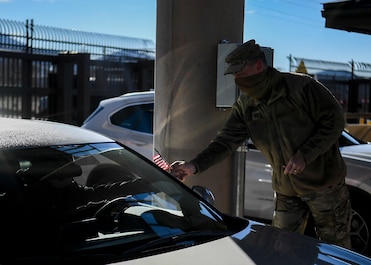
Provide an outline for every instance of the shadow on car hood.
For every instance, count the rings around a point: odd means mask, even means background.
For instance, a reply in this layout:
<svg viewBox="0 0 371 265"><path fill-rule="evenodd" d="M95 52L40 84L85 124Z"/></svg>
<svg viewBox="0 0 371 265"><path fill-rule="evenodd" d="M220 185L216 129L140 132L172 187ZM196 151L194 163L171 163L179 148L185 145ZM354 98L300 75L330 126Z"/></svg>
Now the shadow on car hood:
<svg viewBox="0 0 371 265"><path fill-rule="evenodd" d="M248 226L241 231L233 235L202 244L174 251L128 261L131 264L163 264L192 265L218 264L222 265L229 264L244 264L248 265L255 264L273 264L277 265L282 264L286 265L305 264L371 264L371 259L368 258L343 248L323 243L313 238L282 230L256 222L250 221ZM117 264L124 264L127 262L114 263Z"/></svg>
<svg viewBox="0 0 371 265"><path fill-rule="evenodd" d="M371 259L368 258L343 248L328 244L322 242L310 237L282 230L263 224L250 221L249 226L242 231L232 236L232 237L239 247L244 250L247 255L257 264L343 264L371 264Z"/></svg>

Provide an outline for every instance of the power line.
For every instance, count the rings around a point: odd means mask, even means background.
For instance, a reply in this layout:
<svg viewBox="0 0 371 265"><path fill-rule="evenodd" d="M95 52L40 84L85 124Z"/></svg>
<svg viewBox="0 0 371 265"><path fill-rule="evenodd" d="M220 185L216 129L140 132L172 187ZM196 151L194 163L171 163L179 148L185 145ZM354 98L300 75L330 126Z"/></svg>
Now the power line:
<svg viewBox="0 0 371 265"><path fill-rule="evenodd" d="M323 22L318 19L313 19L312 17L308 17L298 16L298 12L294 13L290 13L282 10L283 9L278 9L270 7L268 7L255 2L249 1L247 5L245 6L247 13L248 11L248 7L250 6L254 6L259 8L262 10L258 10L259 14L263 16L267 16L274 19L285 20L294 23L298 23L306 25L315 26L313 27L323 26ZM298 6L296 2L294 3L290 1L285 1L290 3L289 4ZM320 18L320 10L318 10L318 18ZM295 10L304 10L301 8L299 8ZM316 10L316 8L312 7L309 8ZM303 11L302 13L308 13L307 11ZM264 11L268 11L269 12L264 12Z"/></svg>
<svg viewBox="0 0 371 265"><path fill-rule="evenodd" d="M311 5L310 6L302 3L306 1L304 0L299 1L285 0L280 0L283 1L291 5L298 6L299 6L310 9L314 10L318 10L318 8L313 6L312 4L316 4L318 7L318 5L322 5L323 1L318 1L318 2L311 0L306 0L307 3L308 1Z"/></svg>

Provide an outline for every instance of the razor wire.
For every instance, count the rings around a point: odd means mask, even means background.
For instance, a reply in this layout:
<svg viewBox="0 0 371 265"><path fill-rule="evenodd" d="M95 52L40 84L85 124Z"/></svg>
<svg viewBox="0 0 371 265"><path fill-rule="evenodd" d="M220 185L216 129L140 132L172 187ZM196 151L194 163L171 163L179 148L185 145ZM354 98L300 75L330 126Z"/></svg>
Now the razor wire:
<svg viewBox="0 0 371 265"><path fill-rule="evenodd" d="M19 51L23 51L29 53L56 55L60 53L90 53L91 59L104 60L110 59L115 61L136 60L153 60L155 56L155 45L152 40L146 39L122 36L74 30L40 25L35 25L32 19L24 22L2 19L0 19L0 49L4 50Z"/></svg>

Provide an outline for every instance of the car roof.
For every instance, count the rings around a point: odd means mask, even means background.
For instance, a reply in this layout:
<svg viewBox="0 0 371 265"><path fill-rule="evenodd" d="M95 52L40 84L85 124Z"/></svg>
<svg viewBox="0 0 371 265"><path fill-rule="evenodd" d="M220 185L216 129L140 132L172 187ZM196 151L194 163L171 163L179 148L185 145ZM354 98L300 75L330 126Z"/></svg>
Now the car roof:
<svg viewBox="0 0 371 265"><path fill-rule="evenodd" d="M19 147L28 147L45 146L67 144L77 144L103 142L113 142L113 140L95 132L75 126L66 124L47 121L10 118L0 118L0 149Z"/></svg>
<svg viewBox="0 0 371 265"><path fill-rule="evenodd" d="M148 101L153 102L154 100L154 91L152 90L153 91L149 91L133 92L124 94L120 96L110 98L102 100L99 105L105 105L103 106L112 105L110 106L116 105L120 106L125 102L127 104L139 102Z"/></svg>
<svg viewBox="0 0 371 265"><path fill-rule="evenodd" d="M147 91L143 91L135 92L131 92L123 94L120 96L118 97L125 97L140 96L150 96L154 95L154 90L151 90Z"/></svg>

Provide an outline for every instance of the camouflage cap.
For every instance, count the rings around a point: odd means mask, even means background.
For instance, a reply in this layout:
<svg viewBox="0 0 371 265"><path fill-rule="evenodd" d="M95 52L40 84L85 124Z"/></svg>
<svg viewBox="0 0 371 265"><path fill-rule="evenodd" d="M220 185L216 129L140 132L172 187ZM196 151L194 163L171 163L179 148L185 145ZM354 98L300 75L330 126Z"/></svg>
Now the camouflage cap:
<svg viewBox="0 0 371 265"><path fill-rule="evenodd" d="M225 70L224 75L229 74L233 74L242 70L246 63L251 62L252 62L258 58L262 53L259 44L256 44L254 39L253 39L246 42L239 46L226 56L225 61L228 65L227 69Z"/></svg>

